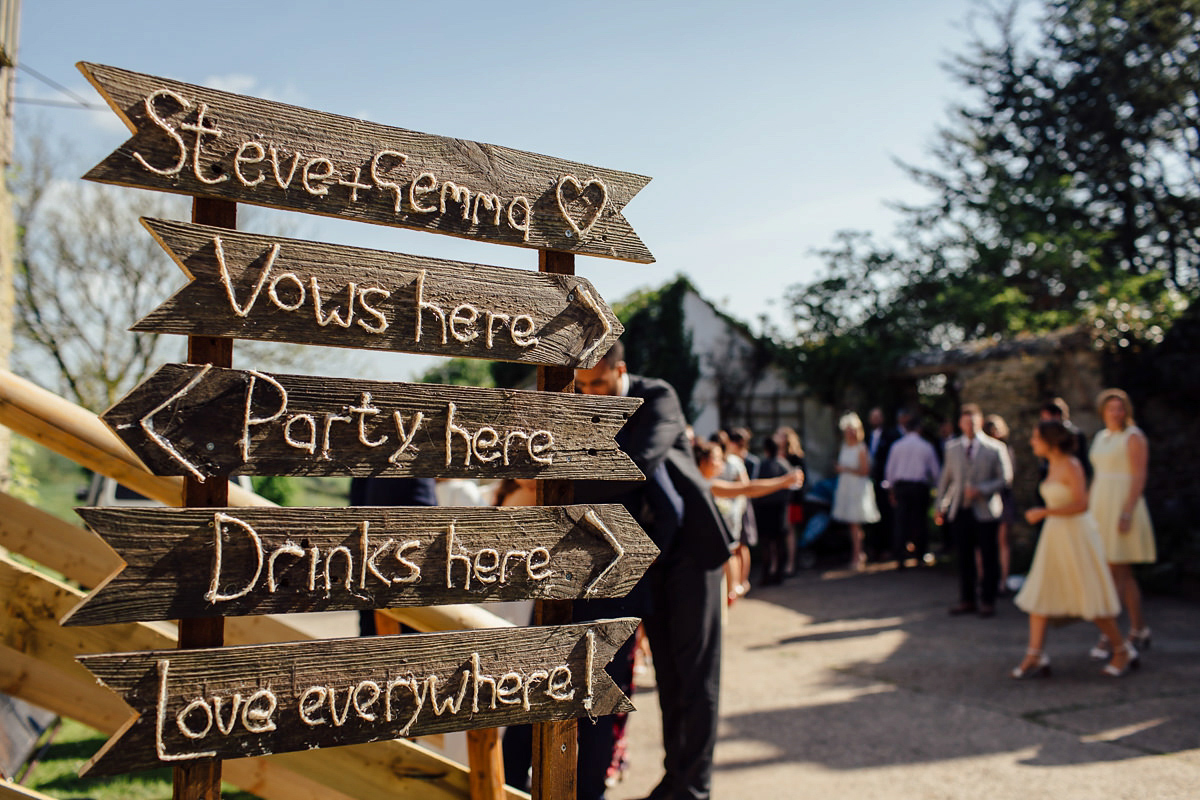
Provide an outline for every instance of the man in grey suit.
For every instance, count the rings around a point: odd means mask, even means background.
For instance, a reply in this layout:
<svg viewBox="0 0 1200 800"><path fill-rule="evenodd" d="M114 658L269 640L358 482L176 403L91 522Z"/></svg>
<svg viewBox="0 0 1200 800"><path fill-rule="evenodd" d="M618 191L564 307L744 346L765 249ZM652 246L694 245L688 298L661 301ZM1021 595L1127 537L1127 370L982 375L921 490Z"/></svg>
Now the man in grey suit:
<svg viewBox="0 0 1200 800"><path fill-rule="evenodd" d="M939 526L948 522L956 544L960 581L960 602L949 610L952 615L978 612L981 617L992 617L995 612L994 603L999 581L999 564L997 534L998 522L1003 510L1001 491L1012 482L1013 473L1006 446L982 433L983 415L979 405L969 403L962 406L959 422L962 435L951 440L946 446L943 469L938 484L935 521ZM980 586L974 555L977 546L980 552L983 572Z"/></svg>

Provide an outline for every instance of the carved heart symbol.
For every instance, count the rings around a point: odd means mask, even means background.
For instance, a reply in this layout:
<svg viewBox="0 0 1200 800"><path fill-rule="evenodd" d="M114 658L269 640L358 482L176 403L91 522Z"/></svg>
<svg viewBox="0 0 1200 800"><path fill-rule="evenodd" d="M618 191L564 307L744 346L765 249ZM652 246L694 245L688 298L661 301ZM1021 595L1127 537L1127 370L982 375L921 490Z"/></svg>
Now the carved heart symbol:
<svg viewBox="0 0 1200 800"><path fill-rule="evenodd" d="M596 223L607 204L608 192L606 185L598 178L592 177L582 184L574 175L565 175L559 179L556 190L556 198L560 212L568 225L580 239L585 238ZM580 200L586 200L585 194L593 185L599 189L600 201L595 206L590 216L585 212L577 223L568 210L568 203ZM564 189L568 185L574 190L574 195L570 201L564 199ZM586 218L586 224L582 224Z"/></svg>

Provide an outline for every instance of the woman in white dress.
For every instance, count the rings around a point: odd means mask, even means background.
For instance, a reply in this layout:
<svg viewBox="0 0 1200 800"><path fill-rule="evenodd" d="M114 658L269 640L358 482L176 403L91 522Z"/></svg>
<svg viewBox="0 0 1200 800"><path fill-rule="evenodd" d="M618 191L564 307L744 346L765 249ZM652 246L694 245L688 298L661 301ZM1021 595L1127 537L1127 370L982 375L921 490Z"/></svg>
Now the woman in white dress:
<svg viewBox="0 0 1200 800"><path fill-rule="evenodd" d="M862 423L858 415L851 412L844 415L838 422L844 438L835 469L838 474L838 481L831 513L832 518L847 525L850 532L852 547L851 568L859 571L865 567L866 557L863 547L864 533L862 525L878 522L881 517L875 501L874 490L870 477L870 457L864 441L865 436Z"/></svg>
<svg viewBox="0 0 1200 800"><path fill-rule="evenodd" d="M1148 449L1146 437L1134 423L1132 404L1127 394L1119 389L1107 389L1099 394L1097 406L1106 427L1095 436L1089 454L1094 470L1091 492L1091 507L1098 524L1107 560L1120 597L1129 615L1130 626L1129 639L1140 651L1150 648L1151 635L1142 614L1141 596L1132 565L1138 563L1152 563L1157 559L1153 528L1143 493L1147 475ZM1118 639L1100 642L1092 651L1093 658L1106 659Z"/></svg>
<svg viewBox="0 0 1200 800"><path fill-rule="evenodd" d="M1088 508L1088 498L1082 464L1068 452L1074 447L1074 437L1060 421L1041 421L1030 438L1034 454L1048 462L1047 476L1039 487L1046 507L1029 509L1025 516L1029 524L1044 523L1031 568L1022 589L1015 598L1016 605L1030 615L1028 647L1024 659L1010 674L1017 679L1049 675L1051 659L1043 652L1048 620L1052 617L1075 617L1090 620L1112 641L1120 640L1116 619L1120 611L1116 588L1106 564L1099 532ZM1130 643L1115 650L1103 673L1118 678L1138 665L1138 653Z"/></svg>

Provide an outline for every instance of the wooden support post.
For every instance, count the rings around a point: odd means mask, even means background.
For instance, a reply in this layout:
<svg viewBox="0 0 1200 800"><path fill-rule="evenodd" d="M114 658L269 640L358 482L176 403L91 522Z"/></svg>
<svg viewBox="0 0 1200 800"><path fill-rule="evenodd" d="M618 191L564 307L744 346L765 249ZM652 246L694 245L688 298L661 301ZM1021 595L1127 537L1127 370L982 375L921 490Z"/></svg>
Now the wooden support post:
<svg viewBox="0 0 1200 800"><path fill-rule="evenodd" d="M502 800L506 797L504 768L498 728L489 728L466 731L468 754L470 789L470 800Z"/></svg>
<svg viewBox="0 0 1200 800"><path fill-rule="evenodd" d="M548 721L533 726L532 771L531 793L534 800L572 800L576 797L577 745L577 720ZM537 367L537 387L538 391L574 393L574 370L569 367ZM572 604L570 600L535 601L534 622L538 625L557 625L570 623L572 619ZM537 505L567 505L573 501L573 489L571 481L552 480L537 482ZM539 272L568 275L574 275L574 255L555 251L539 251Z"/></svg>
<svg viewBox="0 0 1200 800"><path fill-rule="evenodd" d="M221 786L221 760L211 758L174 767L173 800L220 800ZM218 647L224 645L224 617L180 620L178 627L178 648ZM201 482L189 476L184 479L183 507L220 507L229 505L229 483L226 475ZM209 364L221 367L232 367L233 340L210 337L188 336L188 363ZM236 229L236 202L194 197L192 222L231 229Z"/></svg>

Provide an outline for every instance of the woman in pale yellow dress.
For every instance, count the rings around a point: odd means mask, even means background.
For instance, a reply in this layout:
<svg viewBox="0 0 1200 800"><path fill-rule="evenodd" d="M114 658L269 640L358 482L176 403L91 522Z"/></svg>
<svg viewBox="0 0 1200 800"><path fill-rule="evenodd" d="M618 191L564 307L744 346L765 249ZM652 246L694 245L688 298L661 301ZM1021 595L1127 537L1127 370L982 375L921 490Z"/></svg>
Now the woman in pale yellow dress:
<svg viewBox="0 0 1200 800"><path fill-rule="evenodd" d="M1115 586L1107 565L1095 521L1088 512L1088 498L1082 464L1068 452L1074 447L1074 437L1060 421L1043 421L1038 424L1030 440L1034 453L1048 462L1047 476L1039 488L1045 503L1045 508L1033 508L1025 513L1029 524L1043 523L1042 532L1029 573L1015 600L1015 604L1030 615L1028 648L1023 662L1011 672L1013 678L1020 679L1050 674L1050 659L1044 652L1046 631L1050 617L1077 617L1093 621L1104 635L1117 642L1120 635L1116 620L1120 607ZM1138 653L1130 643L1117 647L1103 673L1113 677L1122 676L1138 664Z"/></svg>
<svg viewBox="0 0 1200 800"><path fill-rule="evenodd" d="M1094 472L1090 496L1092 511L1099 527L1107 559L1121 600L1129 615L1130 625L1129 639L1140 651L1150 648L1151 635L1143 617L1140 590L1133 572L1133 563L1152 563L1157 559L1153 529L1143 493L1147 477L1148 449L1146 435L1134 424L1132 404L1127 394L1119 389L1107 389L1098 395L1097 406L1105 426L1095 437L1089 453ZM1093 648L1092 655L1099 660L1107 658L1116 640L1105 640Z"/></svg>

